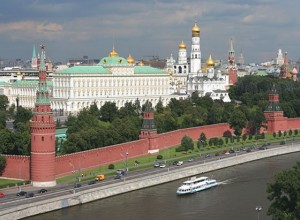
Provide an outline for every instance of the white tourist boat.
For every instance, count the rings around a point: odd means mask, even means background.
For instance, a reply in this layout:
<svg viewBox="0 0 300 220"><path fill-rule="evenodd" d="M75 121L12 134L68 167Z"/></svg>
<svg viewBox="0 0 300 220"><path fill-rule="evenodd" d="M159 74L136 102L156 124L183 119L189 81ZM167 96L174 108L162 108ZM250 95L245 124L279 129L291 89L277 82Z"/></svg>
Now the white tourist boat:
<svg viewBox="0 0 300 220"><path fill-rule="evenodd" d="M188 180L184 182L183 183L176 191L177 195L191 194L194 193L207 189L217 186L218 185L217 180L206 177L202 177L196 178L198 177L193 177Z"/></svg>

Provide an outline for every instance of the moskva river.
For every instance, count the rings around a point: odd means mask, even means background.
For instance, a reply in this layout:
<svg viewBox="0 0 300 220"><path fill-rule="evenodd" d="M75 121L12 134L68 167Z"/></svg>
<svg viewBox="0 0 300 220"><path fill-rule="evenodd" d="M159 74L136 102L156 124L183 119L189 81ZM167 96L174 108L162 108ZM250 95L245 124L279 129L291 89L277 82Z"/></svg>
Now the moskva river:
<svg viewBox="0 0 300 220"><path fill-rule="evenodd" d="M300 159L300 152L286 155L274 157L232 167L204 174L206 176L212 176L223 183L221 185L209 190L186 196L176 196L176 190L185 179L181 179L177 181L120 195L86 204L27 218L31 220L53 220L57 219L70 220L90 220L92 219L113 220L180 220L184 219L191 220L254 220L258 219L263 220L272 219L266 213L270 203L267 199L266 187L268 182L272 182L275 174L283 170L289 169L297 163ZM259 213L255 210L257 206L263 207Z"/></svg>

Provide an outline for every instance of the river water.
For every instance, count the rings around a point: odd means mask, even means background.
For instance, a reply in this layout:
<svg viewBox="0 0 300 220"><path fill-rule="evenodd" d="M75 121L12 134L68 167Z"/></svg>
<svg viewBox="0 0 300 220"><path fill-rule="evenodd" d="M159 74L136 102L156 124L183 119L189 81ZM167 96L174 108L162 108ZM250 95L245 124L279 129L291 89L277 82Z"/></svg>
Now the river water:
<svg viewBox="0 0 300 220"><path fill-rule="evenodd" d="M218 181L222 181L222 185L216 187L193 195L181 196L176 196L176 190L186 178L180 180L112 197L86 204L27 218L31 220L53 220L57 219L72 220L76 220L83 219L88 220L92 219L113 220L179 220L183 219L192 220L196 219L207 220L253 220L257 219L264 220L271 220L271 217L267 216L266 213L270 203L267 199L267 195L266 190L268 182L273 182L275 174L283 170L289 169L297 163L300 159L300 153L295 153L284 155L265 159L207 173L205 175L214 177ZM255 208L260 205L263 209L258 213Z"/></svg>

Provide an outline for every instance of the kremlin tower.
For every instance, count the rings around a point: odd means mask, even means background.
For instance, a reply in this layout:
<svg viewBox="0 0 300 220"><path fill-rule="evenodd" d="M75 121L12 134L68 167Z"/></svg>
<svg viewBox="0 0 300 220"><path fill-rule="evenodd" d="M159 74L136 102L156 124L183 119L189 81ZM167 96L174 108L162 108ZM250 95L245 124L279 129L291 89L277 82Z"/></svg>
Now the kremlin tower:
<svg viewBox="0 0 300 220"><path fill-rule="evenodd" d="M149 141L149 147L148 152L150 153L158 149L157 136L157 129L155 123L154 117L154 113L150 103L148 101L146 104L146 107L143 113L143 119L142 128L140 131L139 139L148 139Z"/></svg>
<svg viewBox="0 0 300 220"><path fill-rule="evenodd" d="M192 29L192 43L191 48L190 67L190 72L192 75L196 75L199 70L201 71L201 59L200 40L200 29L197 24L198 23L195 23Z"/></svg>
<svg viewBox="0 0 300 220"><path fill-rule="evenodd" d="M237 81L237 68L235 62L235 52L234 52L232 39L231 38L230 48L228 58L228 73L229 81L229 85L234 85Z"/></svg>
<svg viewBox="0 0 300 220"><path fill-rule="evenodd" d="M270 93L269 94L269 103L267 108L264 112L264 115L266 119L267 123L267 129L268 133L277 132L281 130L282 131L283 131L287 130L286 117L284 117L284 113L282 109L281 108L279 101L279 96L275 88L275 85L273 85L273 87Z"/></svg>
<svg viewBox="0 0 300 220"><path fill-rule="evenodd" d="M43 58L45 57L44 45L41 45L41 57L39 67L39 78L38 89L36 93L36 99L35 106L33 110L33 117L30 122L31 140L31 177L32 183L34 187L50 187L56 185L55 172L55 128L56 124L54 120L53 115L50 104L50 95L47 89L46 78L46 71L45 62Z"/></svg>

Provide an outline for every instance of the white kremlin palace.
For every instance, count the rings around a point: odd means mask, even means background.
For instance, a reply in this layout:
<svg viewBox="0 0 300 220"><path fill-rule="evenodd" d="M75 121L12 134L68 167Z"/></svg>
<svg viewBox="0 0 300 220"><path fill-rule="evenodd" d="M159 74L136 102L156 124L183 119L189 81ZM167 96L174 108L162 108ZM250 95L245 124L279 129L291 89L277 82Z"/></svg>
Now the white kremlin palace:
<svg viewBox="0 0 300 220"><path fill-rule="evenodd" d="M161 100L163 105L167 105L172 98L179 99L189 97L194 91L198 91L199 96L207 95L214 99L222 100L225 102L230 102L227 90L230 86L236 82L236 66L234 60L234 51L231 41L231 47L229 51L228 66L227 72L223 73L219 70L216 71L214 61L210 55L204 66L201 65L200 34L200 29L196 23L192 28L191 52L189 59L187 56L186 44L182 41L179 45L178 58L177 62L172 56L166 62L164 70L146 65L142 62L135 62L134 58L130 55L125 59L118 54L114 47L107 57L103 57L97 65L77 65L54 71L47 78L47 86L51 95L51 106L54 112L58 112L62 115L75 114L94 103L100 108L107 102L114 102L118 108L122 107L127 102L135 102L138 100L142 106L148 99L154 107ZM20 105L26 108L33 108L35 101L38 82L38 78L33 78L29 76L36 76L41 58L35 56L36 53L34 48L33 54L31 75L24 73L29 70L18 69L15 73L4 70L0 70L0 93L8 97L10 104ZM49 71L50 63L44 58Z"/></svg>

